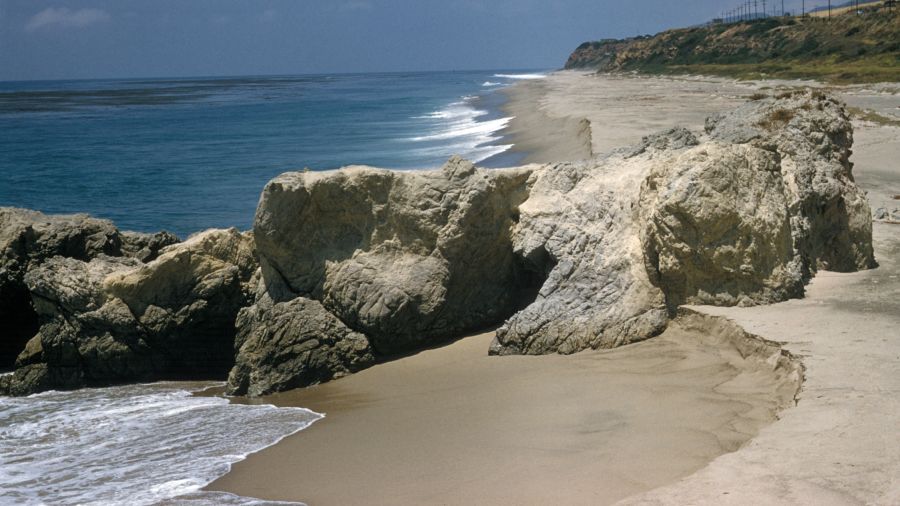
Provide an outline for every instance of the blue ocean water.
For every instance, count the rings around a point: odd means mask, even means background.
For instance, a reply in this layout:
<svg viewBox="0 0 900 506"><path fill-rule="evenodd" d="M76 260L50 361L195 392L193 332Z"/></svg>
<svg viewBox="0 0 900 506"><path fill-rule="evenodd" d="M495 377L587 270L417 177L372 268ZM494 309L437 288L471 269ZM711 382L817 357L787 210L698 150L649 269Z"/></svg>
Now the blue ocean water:
<svg viewBox="0 0 900 506"><path fill-rule="evenodd" d="M453 153L486 163L509 147L498 133L509 122L498 111L504 97L497 90L519 79L539 77L526 71L467 71L258 77L27 82L0 82L0 205L32 208L51 213L85 212L114 221L120 228L141 231L169 230L181 236L212 227L250 228L260 192L267 180L284 171L333 169L350 163L400 169L438 167Z"/></svg>

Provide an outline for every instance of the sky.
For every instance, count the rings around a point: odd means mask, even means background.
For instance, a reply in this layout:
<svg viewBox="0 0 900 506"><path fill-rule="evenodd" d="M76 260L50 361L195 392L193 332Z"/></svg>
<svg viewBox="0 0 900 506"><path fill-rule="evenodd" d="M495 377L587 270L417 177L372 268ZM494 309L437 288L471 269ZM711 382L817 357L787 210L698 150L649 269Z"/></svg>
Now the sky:
<svg viewBox="0 0 900 506"><path fill-rule="evenodd" d="M723 6L722 0L403 0L0 0L0 81L18 80L289 74L439 70L512 69L552 69L562 67L569 53L582 41L654 33L667 28L697 24L718 15Z"/></svg>

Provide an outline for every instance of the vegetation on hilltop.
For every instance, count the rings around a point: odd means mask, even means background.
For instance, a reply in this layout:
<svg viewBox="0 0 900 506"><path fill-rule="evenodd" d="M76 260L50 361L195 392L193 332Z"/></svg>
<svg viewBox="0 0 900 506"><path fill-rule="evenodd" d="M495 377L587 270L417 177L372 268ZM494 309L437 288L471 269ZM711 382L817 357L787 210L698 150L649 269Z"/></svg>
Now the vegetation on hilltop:
<svg viewBox="0 0 900 506"><path fill-rule="evenodd" d="M834 82L869 82L900 81L900 12L881 9L826 18L799 17L767 18L743 22L664 31L654 36L644 36L620 40L609 39L581 44L571 55L566 64L567 69L592 68L604 71L636 71L654 73L691 73L724 75L742 78L776 77L785 78L811 78Z"/></svg>

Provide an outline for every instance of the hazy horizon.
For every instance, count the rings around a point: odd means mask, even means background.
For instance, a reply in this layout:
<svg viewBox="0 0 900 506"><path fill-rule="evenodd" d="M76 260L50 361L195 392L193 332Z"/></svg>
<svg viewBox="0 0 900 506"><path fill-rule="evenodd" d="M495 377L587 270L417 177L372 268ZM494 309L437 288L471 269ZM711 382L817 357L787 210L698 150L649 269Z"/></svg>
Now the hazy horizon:
<svg viewBox="0 0 900 506"><path fill-rule="evenodd" d="M711 0L690 0L677 5L658 0L630 3L583 0L559 0L551 3L538 0L461 0L444 2L435 0L338 0L320 3L307 0L196 0L192 2L131 0L0 0L0 81L130 78L165 78L471 70L490 69L560 69L569 53L584 40L633 36L706 21L717 15L722 3Z"/></svg>

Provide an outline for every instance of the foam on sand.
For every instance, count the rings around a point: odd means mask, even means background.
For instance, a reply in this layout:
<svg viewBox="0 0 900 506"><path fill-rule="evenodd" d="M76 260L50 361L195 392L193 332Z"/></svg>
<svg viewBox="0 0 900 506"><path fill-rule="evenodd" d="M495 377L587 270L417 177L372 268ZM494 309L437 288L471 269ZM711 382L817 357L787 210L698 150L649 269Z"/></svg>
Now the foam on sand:
<svg viewBox="0 0 900 506"><path fill-rule="evenodd" d="M0 496L16 504L61 504L150 505L177 498L177 503L204 504L262 504L254 499L201 492L203 486L228 472L232 464L308 426L324 416L303 408L279 408L269 405L236 405L221 397L197 397L192 392L215 384L160 383L66 392L53 391L22 398L0 398Z"/></svg>

